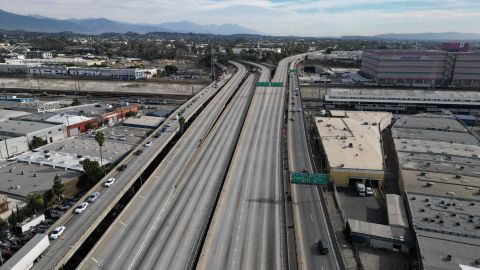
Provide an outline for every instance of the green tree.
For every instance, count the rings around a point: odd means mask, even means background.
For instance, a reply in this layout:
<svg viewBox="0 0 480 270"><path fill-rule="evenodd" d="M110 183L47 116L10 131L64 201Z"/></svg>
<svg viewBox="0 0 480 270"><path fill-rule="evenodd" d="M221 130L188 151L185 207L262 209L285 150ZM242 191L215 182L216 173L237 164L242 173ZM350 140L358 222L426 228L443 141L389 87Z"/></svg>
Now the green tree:
<svg viewBox="0 0 480 270"><path fill-rule="evenodd" d="M177 67L173 65L166 65L164 69L165 70L165 74L168 75L176 74L178 71L178 67Z"/></svg>
<svg viewBox="0 0 480 270"><path fill-rule="evenodd" d="M100 165L103 169L104 175L106 174L104 165L103 164L103 158L102 147L105 141L105 134L102 132L97 132L95 136L95 140L99 146L100 152L100 158L101 160Z"/></svg>
<svg viewBox="0 0 480 270"><path fill-rule="evenodd" d="M28 195L28 203L30 208L32 209L33 213L36 213L41 210L44 209L45 206L44 199L43 195L36 193L31 193L29 194Z"/></svg>
<svg viewBox="0 0 480 270"><path fill-rule="evenodd" d="M137 113L133 111L129 111L124 115L127 117L132 117L137 115Z"/></svg>
<svg viewBox="0 0 480 270"><path fill-rule="evenodd" d="M179 119L180 133L183 133L184 131L186 120L182 115Z"/></svg>
<svg viewBox="0 0 480 270"><path fill-rule="evenodd" d="M96 184L102 177L102 169L97 161L92 160L88 159L86 159L82 161L82 163L83 169L85 173L84 177L85 177L87 187L90 187Z"/></svg>
<svg viewBox="0 0 480 270"><path fill-rule="evenodd" d="M64 186L61 181L61 178L57 175L55 175L53 182L52 190L53 194L57 197L60 197L64 191Z"/></svg>
<svg viewBox="0 0 480 270"><path fill-rule="evenodd" d="M75 97L72 102L71 105L72 106L77 106L81 105L81 104L80 100L76 97Z"/></svg>
<svg viewBox="0 0 480 270"><path fill-rule="evenodd" d="M47 144L47 141L42 139L43 138L38 137L34 137L31 142L31 147L34 149L42 146Z"/></svg>

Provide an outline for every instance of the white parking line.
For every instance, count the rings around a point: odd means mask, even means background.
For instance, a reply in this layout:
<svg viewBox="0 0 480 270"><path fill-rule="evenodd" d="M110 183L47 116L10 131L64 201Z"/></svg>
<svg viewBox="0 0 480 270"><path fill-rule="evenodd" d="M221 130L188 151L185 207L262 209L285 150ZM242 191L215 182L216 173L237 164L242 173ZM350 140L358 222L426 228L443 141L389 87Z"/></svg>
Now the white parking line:
<svg viewBox="0 0 480 270"><path fill-rule="evenodd" d="M93 257L91 257L92 260L97 264L98 264L98 261Z"/></svg>

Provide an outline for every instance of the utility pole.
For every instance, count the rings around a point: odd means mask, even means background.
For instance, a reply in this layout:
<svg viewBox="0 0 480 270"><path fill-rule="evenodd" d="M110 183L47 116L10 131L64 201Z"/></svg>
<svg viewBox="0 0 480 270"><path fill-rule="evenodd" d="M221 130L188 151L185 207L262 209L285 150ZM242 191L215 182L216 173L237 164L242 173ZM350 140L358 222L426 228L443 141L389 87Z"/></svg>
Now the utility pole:
<svg viewBox="0 0 480 270"><path fill-rule="evenodd" d="M216 77L215 76L215 68L214 61L215 63L214 54L214 46L212 41L211 46L211 69L212 77L212 81L215 81Z"/></svg>

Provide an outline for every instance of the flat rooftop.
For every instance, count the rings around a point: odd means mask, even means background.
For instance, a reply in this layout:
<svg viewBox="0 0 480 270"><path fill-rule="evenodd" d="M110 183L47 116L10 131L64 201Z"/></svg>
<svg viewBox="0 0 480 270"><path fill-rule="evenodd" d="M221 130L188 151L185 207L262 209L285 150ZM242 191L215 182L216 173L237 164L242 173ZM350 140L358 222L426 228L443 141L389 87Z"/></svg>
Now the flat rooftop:
<svg viewBox="0 0 480 270"><path fill-rule="evenodd" d="M0 164L0 191L11 193L25 197L32 192L44 192L52 188L53 180L55 175L59 175L63 182L79 177L82 173L70 170L66 171L66 170L49 166L41 166L37 164L31 164L20 162L6 162ZM34 174L38 175L35 178Z"/></svg>
<svg viewBox="0 0 480 270"><path fill-rule="evenodd" d="M462 144L480 144L479 140L474 136L468 133L460 132L448 132L433 130L419 129L397 128L392 129L392 134L393 138L412 139L417 139L433 141L440 141L457 143Z"/></svg>
<svg viewBox="0 0 480 270"><path fill-rule="evenodd" d="M480 106L480 92L468 91L443 91L421 90L406 90L398 91L398 89L364 89L342 88L329 88L325 96L325 100L330 101L351 101L387 103L422 103L445 104L467 104Z"/></svg>
<svg viewBox="0 0 480 270"><path fill-rule="evenodd" d="M363 235L374 236L391 240L402 242L410 242L413 240L410 232L406 229L402 228L394 227L387 225L379 224L368 222L352 219L347 219L348 223L350 227L352 233L363 234Z"/></svg>
<svg viewBox="0 0 480 270"><path fill-rule="evenodd" d="M124 125L129 126L143 127L144 126L148 128L155 128L161 124L166 118L162 117L148 116L141 116L139 117L130 117L124 120Z"/></svg>
<svg viewBox="0 0 480 270"><path fill-rule="evenodd" d="M24 135L33 132L57 126L62 126L58 124L51 124L47 123L30 121L14 120L6 120L4 121L0 121L0 133L5 132L18 134L22 134Z"/></svg>
<svg viewBox="0 0 480 270"><path fill-rule="evenodd" d="M380 121L391 118L391 113L373 112L349 112L335 111L334 114L339 116L343 114L346 117L316 117L315 120L327 158L331 168L338 168L383 171L383 155L380 143Z"/></svg>
<svg viewBox="0 0 480 270"><path fill-rule="evenodd" d="M15 118L27 115L31 114L29 112L25 112L16 110L8 110L0 109L0 121L6 120L11 118Z"/></svg>
<svg viewBox="0 0 480 270"><path fill-rule="evenodd" d="M464 126L456 119L452 116L444 116L440 115L436 116L432 115L425 115L405 115L399 118L395 123L393 127L397 128L421 129L454 132L468 132L467 128Z"/></svg>
<svg viewBox="0 0 480 270"><path fill-rule="evenodd" d="M475 260L480 258L480 200L461 199L444 196L434 196L421 193L407 193L408 205L413 227L416 234L424 269L461 269L459 265L464 265L476 267ZM447 255L451 255L451 260L447 260Z"/></svg>

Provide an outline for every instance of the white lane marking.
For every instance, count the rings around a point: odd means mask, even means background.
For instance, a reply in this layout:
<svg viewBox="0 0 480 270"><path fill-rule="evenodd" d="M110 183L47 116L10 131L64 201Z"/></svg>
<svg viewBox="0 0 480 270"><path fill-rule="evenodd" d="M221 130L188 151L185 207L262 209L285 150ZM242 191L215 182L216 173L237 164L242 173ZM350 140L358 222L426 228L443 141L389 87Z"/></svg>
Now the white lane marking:
<svg viewBox="0 0 480 270"><path fill-rule="evenodd" d="M313 214L310 214L311 221L313 222L314 221Z"/></svg>
<svg viewBox="0 0 480 270"><path fill-rule="evenodd" d="M93 257L91 257L92 260L97 264L98 264L98 261Z"/></svg>
<svg viewBox="0 0 480 270"><path fill-rule="evenodd" d="M138 196L142 199L145 199L145 197L141 195Z"/></svg>
<svg viewBox="0 0 480 270"><path fill-rule="evenodd" d="M124 226L126 226L126 224L124 222L120 221L119 222L120 224Z"/></svg>
<svg viewBox="0 0 480 270"><path fill-rule="evenodd" d="M138 250L129 266L128 265L127 269L132 269L133 266L136 261L141 254L144 248L146 243L153 231L157 226L157 224L164 211L172 197L174 196L175 192L171 192L164 205L160 211L152 226L148 232L146 236L142 242L140 247Z"/></svg>

